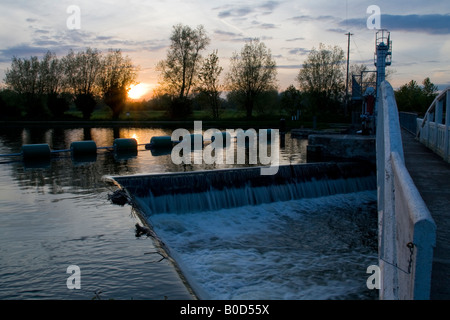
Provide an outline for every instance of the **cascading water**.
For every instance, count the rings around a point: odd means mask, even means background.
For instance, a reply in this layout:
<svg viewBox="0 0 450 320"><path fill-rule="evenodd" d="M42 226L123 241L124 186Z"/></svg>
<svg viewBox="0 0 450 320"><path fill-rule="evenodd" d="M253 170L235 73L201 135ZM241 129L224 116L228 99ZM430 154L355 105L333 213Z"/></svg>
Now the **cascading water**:
<svg viewBox="0 0 450 320"><path fill-rule="evenodd" d="M330 195L376 189L376 178L370 168L364 165L352 163L320 163L316 164L308 164L280 166L277 174L270 176L261 176L259 168L247 168L194 172L121 177L114 177L114 179L144 206L144 211L149 214L162 213L181 213L214 210L306 198L313 198Z"/></svg>
<svg viewBox="0 0 450 320"><path fill-rule="evenodd" d="M373 299L377 296L366 288L367 266L377 263L376 179L371 168L361 164L349 163L320 163L312 164L280 166L277 176L261 176L259 168L252 168L120 177L112 178L127 190L178 266L199 298L206 299Z"/></svg>

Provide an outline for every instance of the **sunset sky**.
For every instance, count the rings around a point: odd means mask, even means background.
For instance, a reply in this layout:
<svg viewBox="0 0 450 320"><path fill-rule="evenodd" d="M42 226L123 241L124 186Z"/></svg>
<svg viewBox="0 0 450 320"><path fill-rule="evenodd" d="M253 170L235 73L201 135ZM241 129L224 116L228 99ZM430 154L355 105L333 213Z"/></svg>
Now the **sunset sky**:
<svg viewBox="0 0 450 320"><path fill-rule="evenodd" d="M217 48L224 74L228 71L229 60L233 52L240 51L246 41L252 38L258 38L270 48L278 67L279 91L283 90L291 84L297 85L296 77L309 51L321 43L340 46L347 54L347 32L352 32L350 58L350 64L365 64L372 68L375 48L375 30L367 29L367 8L373 4L381 9L381 27L390 30L393 46L391 83L395 88L413 79L420 83L427 76L442 89L450 85L450 4L448 0L425 1L409 0L394 1L318 0L312 1L298 0L260 1L198 0L178 0L78 1L42 0L38 1L2 0L0 4L0 77L1 83L13 56L28 58L33 55L42 56L48 49L62 57L71 49L79 51L91 46L105 52L110 48L121 49L140 67L138 80L149 95L158 82L158 74L155 69L157 62L165 58L173 25L180 23L194 27L203 24L211 40L204 56ZM67 21L71 15L67 10L71 4L80 8L80 28L72 30L67 27Z"/></svg>

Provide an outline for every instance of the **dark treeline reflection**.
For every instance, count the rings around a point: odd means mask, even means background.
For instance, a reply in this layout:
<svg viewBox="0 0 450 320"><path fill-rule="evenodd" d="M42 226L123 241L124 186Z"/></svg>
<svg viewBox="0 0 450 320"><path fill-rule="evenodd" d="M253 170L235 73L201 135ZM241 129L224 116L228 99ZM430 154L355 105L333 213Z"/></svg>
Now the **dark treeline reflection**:
<svg viewBox="0 0 450 320"><path fill-rule="evenodd" d="M24 163L18 162L14 164L13 176L17 179L18 183L21 188L36 188L40 192L47 192L53 194L58 194L67 192L72 193L88 193L105 187L105 183L103 180L103 175L126 174L135 174L137 167L133 165L134 159L116 161L113 154L105 153L99 155L95 161L75 161L69 156L53 159L48 163Z"/></svg>
<svg viewBox="0 0 450 320"><path fill-rule="evenodd" d="M172 129L156 128L75 128L70 129L35 127L31 128L9 128L0 130L0 154L20 153L22 145L29 144L48 144L52 150L68 150L72 142L94 140L98 147L112 147L116 138L135 138L140 145L138 155L119 155L109 150L99 149L96 155L86 158L72 158L70 151L54 154L49 162L22 162L21 157L2 157L0 161L13 162L11 175L16 179L21 188L37 188L37 192L56 194L68 192L73 193L87 193L99 188L105 188L106 184L102 177L106 175L122 175L203 170L249 166L248 162L250 149L245 149L246 159L246 164L216 164L194 164L194 151L192 155L192 164L174 164L171 158L171 150L146 150L144 144L149 143L152 136L168 136L172 135ZM307 141L293 138L289 135L287 139L280 142L280 164L299 163L306 162L305 157ZM234 156L237 160L236 150L234 146ZM252 165L260 165L258 158L258 163ZM251 151L257 153L256 149ZM271 148L269 144L269 153Z"/></svg>
<svg viewBox="0 0 450 320"><path fill-rule="evenodd" d="M4 161L13 161L12 174L21 188L37 188L39 192L46 192L54 194L69 192L73 193L84 192L89 192L95 189L104 187L105 183L102 179L103 175L126 174L133 174L137 171L136 157L124 155L120 157L107 150L98 150L97 155L93 157L72 159L70 152L64 152L53 155L51 160L46 162L22 162L20 157L0 159ZM105 146L112 146L115 138L128 137L129 132L118 129L86 128L74 129L52 128L13 128L0 130L0 138L3 146L1 154L20 153L22 145L47 143L52 150L64 150L70 148L71 142L78 141L95 140L98 147Z"/></svg>

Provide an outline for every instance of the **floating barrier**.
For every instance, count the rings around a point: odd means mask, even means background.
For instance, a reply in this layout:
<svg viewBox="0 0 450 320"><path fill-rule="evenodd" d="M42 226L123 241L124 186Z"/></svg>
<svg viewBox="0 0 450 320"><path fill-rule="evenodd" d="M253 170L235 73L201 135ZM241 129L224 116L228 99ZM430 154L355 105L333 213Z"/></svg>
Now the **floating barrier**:
<svg viewBox="0 0 450 320"><path fill-rule="evenodd" d="M129 158L137 155L139 145L145 145L145 148L151 150L153 156L164 155L170 154L174 144L179 143L185 139L190 139L191 143L191 148L195 150L198 147L203 148L205 140L202 134L189 134L184 136L181 141L172 141L171 136L158 136L152 137L149 144L139 144L135 138L118 138L114 140L113 146L97 147L95 140L71 142L70 149L58 150L52 150L48 144L31 144L23 145L20 153L4 154L0 154L0 158L7 157L22 157L23 161L28 163L32 162L39 163L44 162L49 164L52 154L70 152L74 161L82 163L96 161L97 157L97 150L104 149L110 151L114 151L116 159L120 160ZM220 132L222 136L223 146L226 147L229 140L233 139L228 131ZM271 129L267 129L267 140L269 143L271 136ZM217 139L214 134L209 141L213 142ZM197 146L195 143L201 141L201 145Z"/></svg>
<svg viewBox="0 0 450 320"><path fill-rule="evenodd" d="M165 149L172 148L173 146L173 144L171 136L156 136L151 138L149 148L152 149Z"/></svg>
<svg viewBox="0 0 450 320"><path fill-rule="evenodd" d="M70 146L70 148L71 152L74 157L83 156L91 156L96 154L97 152L97 146L95 142L93 141L79 141L77 142L72 142Z"/></svg>
<svg viewBox="0 0 450 320"><path fill-rule="evenodd" d="M115 152L118 153L137 153L138 144L136 139L132 138L118 138L114 140L114 144L113 147Z"/></svg>
<svg viewBox="0 0 450 320"><path fill-rule="evenodd" d="M42 161L49 160L51 156L51 150L48 144L35 144L31 145L23 145L21 151L22 157L24 161Z"/></svg>
<svg viewBox="0 0 450 320"><path fill-rule="evenodd" d="M70 150L73 162L78 165L86 163L96 162L97 158L97 147L95 141L79 141L77 142L72 142L70 146Z"/></svg>

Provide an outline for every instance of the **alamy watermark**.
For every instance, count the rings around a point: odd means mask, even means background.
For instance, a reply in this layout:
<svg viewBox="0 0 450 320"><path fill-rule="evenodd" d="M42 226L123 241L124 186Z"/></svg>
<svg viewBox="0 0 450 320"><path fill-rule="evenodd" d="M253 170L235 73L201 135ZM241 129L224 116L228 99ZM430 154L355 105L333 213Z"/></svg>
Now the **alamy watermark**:
<svg viewBox="0 0 450 320"><path fill-rule="evenodd" d="M366 13L370 15L367 20L366 24L368 29L370 30L377 29L381 29L381 10L379 6L376 5L372 5L367 8Z"/></svg>
<svg viewBox="0 0 450 320"><path fill-rule="evenodd" d="M66 273L71 274L67 279L66 281L66 285L68 289L72 290L77 289L81 289L81 271L78 265L71 265L67 267Z"/></svg>
<svg viewBox="0 0 450 320"><path fill-rule="evenodd" d="M366 273L370 275L367 280L366 282L367 288L371 290L376 289L380 289L381 285L381 274L380 267L376 265L370 265L367 269Z"/></svg>
<svg viewBox="0 0 450 320"><path fill-rule="evenodd" d="M67 7L66 12L69 16L66 21L66 25L69 30L77 30L81 29L81 10L79 6L75 5L71 5Z"/></svg>
<svg viewBox="0 0 450 320"><path fill-rule="evenodd" d="M261 167L261 175L274 175L278 172L279 166L279 148L280 138L278 129L260 129L258 133L255 129L242 130L244 129L228 129L224 132L217 129L208 129L202 135L202 121L194 121L194 133L192 134L186 129L177 129L173 131L171 138L173 142L177 143L173 148L171 154L171 159L174 164L210 164L246 164L246 155L248 149L248 164L258 164L258 158L261 165L269 167ZM207 145L203 148L203 136L211 136L211 143ZM234 147L235 144L230 141L236 137L236 153Z"/></svg>

